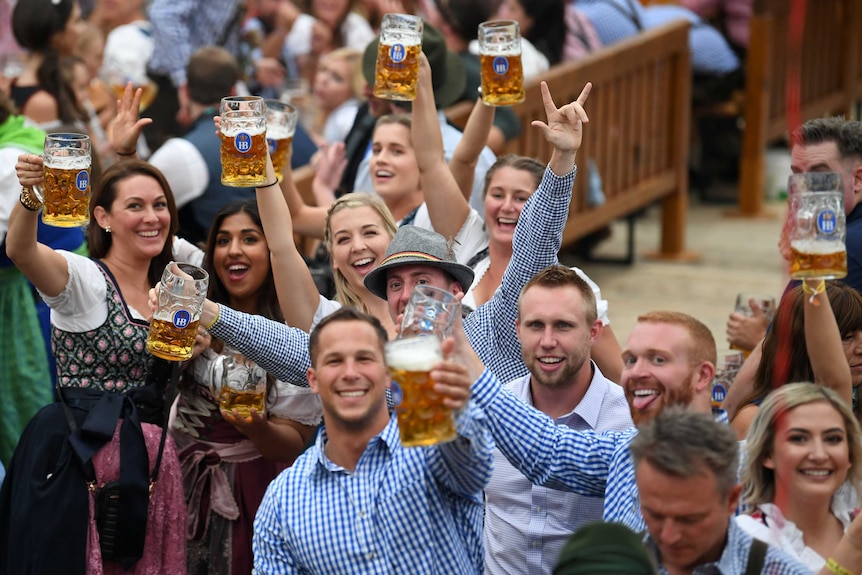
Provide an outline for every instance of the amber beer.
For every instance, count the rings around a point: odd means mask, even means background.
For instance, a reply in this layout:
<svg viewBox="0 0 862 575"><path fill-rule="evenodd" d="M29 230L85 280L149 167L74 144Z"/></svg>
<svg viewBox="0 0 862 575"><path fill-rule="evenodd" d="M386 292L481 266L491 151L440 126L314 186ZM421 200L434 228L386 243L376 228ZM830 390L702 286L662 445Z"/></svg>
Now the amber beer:
<svg viewBox="0 0 862 575"><path fill-rule="evenodd" d="M159 283L157 293L157 304L150 327L146 346L148 351L158 357L171 361L183 361L191 358L200 321L200 317L208 285L208 274L203 268L185 263L170 262L165 268Z"/></svg>
<svg viewBox="0 0 862 575"><path fill-rule="evenodd" d="M242 416L249 419L251 416L250 410L255 409L259 415L263 415L265 411L265 393L253 391L239 391L228 386L223 386L220 391L219 400L219 404L221 409L229 412L235 410Z"/></svg>
<svg viewBox="0 0 862 575"><path fill-rule="evenodd" d="M151 322L149 336L147 342L147 350L155 356L171 361L183 361L191 358L199 321L190 321L183 327L178 327L170 314L156 314ZM180 320L181 325L184 320Z"/></svg>
<svg viewBox="0 0 862 575"><path fill-rule="evenodd" d="M265 100L266 108L266 139L275 174L280 183L283 179L283 173L288 161L288 154L296 128L299 114L297 109L291 104L272 99Z"/></svg>
<svg viewBox="0 0 862 575"><path fill-rule="evenodd" d="M826 242L810 240L798 240L791 242L791 253L790 274L793 279L815 278L836 279L847 277L847 265L846 250L843 242Z"/></svg>
<svg viewBox="0 0 862 575"><path fill-rule="evenodd" d="M481 69L482 98L485 103L496 106L506 106L522 102L525 97L519 26L517 22L512 20L497 20L482 23L479 27L479 45Z"/></svg>
<svg viewBox="0 0 862 575"><path fill-rule="evenodd" d="M265 169L267 148L265 126L250 126L225 124L226 117L222 115L221 136L222 143L221 148L222 184L234 187L255 187L266 183Z"/></svg>
<svg viewBox="0 0 862 575"><path fill-rule="evenodd" d="M453 440L456 436L453 416L451 410L443 404L442 397L433 391L434 382L430 375L433 365L442 359L439 340L434 335L428 335L396 340L388 343L386 347L386 358L390 377L393 383L393 395L402 445L406 447L430 445Z"/></svg>
<svg viewBox="0 0 862 575"><path fill-rule="evenodd" d="M139 88L141 89L141 97L139 107L139 111L143 111L150 105L157 95L158 89L157 85L153 81L149 81L142 84L133 83L132 94ZM111 87L118 100L123 98L126 85L124 84L113 84Z"/></svg>
<svg viewBox="0 0 862 575"><path fill-rule="evenodd" d="M89 137L83 134L65 133L47 134L44 145L43 222L49 225L60 227L75 227L87 224L89 220L90 172L91 161Z"/></svg>
<svg viewBox="0 0 862 575"><path fill-rule="evenodd" d="M419 54L421 50L423 23L421 19L415 16L400 14L385 14L382 21L376 64L375 80L373 90L374 96L388 100L409 101L416 99L418 72Z"/></svg>

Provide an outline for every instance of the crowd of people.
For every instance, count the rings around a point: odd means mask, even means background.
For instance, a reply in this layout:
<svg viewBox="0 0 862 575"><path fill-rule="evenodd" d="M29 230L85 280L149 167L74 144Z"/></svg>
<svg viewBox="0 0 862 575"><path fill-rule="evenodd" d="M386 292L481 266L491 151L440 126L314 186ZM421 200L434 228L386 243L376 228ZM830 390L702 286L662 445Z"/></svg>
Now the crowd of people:
<svg viewBox="0 0 862 575"><path fill-rule="evenodd" d="M445 120L447 105L478 99L477 25L496 16L520 22L527 75L584 55L673 16L690 19L694 74L722 77L737 71L747 41L737 25L714 29L687 7L642 6L638 0L420 0L151 0L0 0L22 55L20 74L3 78L0 94L0 379L0 574L250 574L318 573L749 574L862 573L862 435L858 389L862 379L862 274L859 259L862 183L862 123L835 118L809 120L794 132L791 153L793 172L834 171L843 176L848 274L843 281L802 280L787 285L773 317L732 315L726 337L751 351L721 410L710 401L717 360L716 337L698 318L675 311L644 309L631 333L618 337L611 327L609 304L586 270L562 266L558 258L584 138L590 138L590 82L573 102L559 102L543 84L544 115L529 126L512 125L511 110L476 102L463 133ZM422 448L402 446L385 356L414 288L421 284L442 288L459 298L463 312L431 372L435 391L454 413L455 440ZM266 185L241 189L221 184L217 108L222 97L238 93L290 99L312 108L297 128L289 164L278 175L267 152ZM82 229L42 224L43 140L57 131L88 133L94 143L89 221ZM172 260L206 269L209 281L191 360L179 363L153 357L145 349L162 272ZM419 13L425 18L415 100L408 106L371 95L381 15L388 12ZM220 404L220 392L235 362L265 374L264 408L243 415ZM495 154L522 131L549 142L549 159ZM293 170L309 164L315 171L313 206L297 189ZM321 240L315 255L301 249L295 235Z"/></svg>

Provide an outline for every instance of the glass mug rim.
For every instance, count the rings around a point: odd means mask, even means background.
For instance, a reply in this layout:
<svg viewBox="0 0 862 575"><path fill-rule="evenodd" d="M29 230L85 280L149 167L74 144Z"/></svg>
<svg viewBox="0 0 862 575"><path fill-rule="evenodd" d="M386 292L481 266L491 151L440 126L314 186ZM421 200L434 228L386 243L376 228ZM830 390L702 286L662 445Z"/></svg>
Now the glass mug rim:
<svg viewBox="0 0 862 575"><path fill-rule="evenodd" d="M165 268L162 275L163 279L168 274L183 280L186 281L190 281L189 278L184 278L175 273L170 269L172 264L176 264L180 270L192 276L191 281L208 281L209 277L207 270L200 266L187 262L170 261ZM193 276L192 273L199 273L204 276L198 278ZM183 268L190 268L191 272L188 270Z"/></svg>
<svg viewBox="0 0 862 575"><path fill-rule="evenodd" d="M787 189L789 194L794 196L804 194L819 194L830 193L843 194L843 177L840 172L828 171L814 171L812 172L799 172L793 173L788 176L788 180ZM836 180L833 187L821 189L802 191L798 191L797 182L804 182L808 180L821 180L825 181L833 178Z"/></svg>
<svg viewBox="0 0 862 575"><path fill-rule="evenodd" d="M49 140L61 142L66 141L70 142L81 141L89 141L90 137L87 134L71 132L55 132L53 133L47 133L45 136L46 143Z"/></svg>
<svg viewBox="0 0 862 575"><path fill-rule="evenodd" d="M514 27L519 33L519 23L517 20L505 19L493 19L495 20L490 20L480 23L478 28L479 30L492 29L507 27Z"/></svg>

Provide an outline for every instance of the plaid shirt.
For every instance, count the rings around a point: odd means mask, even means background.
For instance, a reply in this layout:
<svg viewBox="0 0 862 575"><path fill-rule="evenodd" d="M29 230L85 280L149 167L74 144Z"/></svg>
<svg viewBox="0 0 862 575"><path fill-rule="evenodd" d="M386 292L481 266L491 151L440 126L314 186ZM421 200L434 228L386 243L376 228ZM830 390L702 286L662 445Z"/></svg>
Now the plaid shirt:
<svg viewBox="0 0 862 575"><path fill-rule="evenodd" d="M402 448L395 417L381 433L370 441L353 473L331 462L324 453L326 438L325 428L321 430L315 445L271 483L257 513L254 526L254 575L303 573L354 574L422 573L427 574L480 574L483 566L482 527L482 491L492 474L494 445L481 410L470 404L455 420L459 438L454 441L431 447ZM480 380L494 377L486 370Z"/></svg>
<svg viewBox="0 0 862 575"><path fill-rule="evenodd" d="M738 526L734 520L730 520L726 542L721 556L717 562L699 565L692 571L692 575L745 575L750 548L753 539ZM810 575L811 571L798 561L776 547L770 545L767 551L761 573L765 575ZM645 542L648 549L654 557L659 565L659 575L667 575L668 571L661 563L660 552L648 535Z"/></svg>
<svg viewBox="0 0 862 575"><path fill-rule="evenodd" d="M637 433L635 427L627 431L598 433L590 430L577 431L564 426L559 426L548 416L525 404L494 381L483 380L474 384L472 400L485 412L498 449L534 484L593 497L604 497L603 520L623 524L636 532L646 530L640 507L634 464L628 447ZM727 422L726 412L721 412L715 419Z"/></svg>
<svg viewBox="0 0 862 575"><path fill-rule="evenodd" d="M556 175L548 168L538 189L526 203L519 218L513 238L513 254L499 287L491 299L469 315L464 321L464 328L468 339L487 368L503 381L509 381L529 373L522 359L520 345L515 328L518 308L518 300L522 287L539 271L558 262L557 255L561 245L563 229L566 223L576 169L562 177ZM218 321L208 329L213 335L222 339L281 381L307 386L306 371L310 364L308 352L308 333L262 317L241 313L221 304Z"/></svg>

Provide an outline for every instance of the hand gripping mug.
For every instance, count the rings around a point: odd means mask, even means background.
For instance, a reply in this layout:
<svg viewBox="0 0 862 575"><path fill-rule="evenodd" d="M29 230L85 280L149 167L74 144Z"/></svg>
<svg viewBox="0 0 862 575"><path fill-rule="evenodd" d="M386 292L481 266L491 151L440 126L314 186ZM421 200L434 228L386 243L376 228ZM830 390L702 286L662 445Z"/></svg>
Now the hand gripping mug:
<svg viewBox="0 0 862 575"><path fill-rule="evenodd" d="M267 116L266 127L266 140L276 176L280 183L283 179L283 173L288 161L288 154L296 129L299 114L296 108L290 104L277 100L265 99Z"/></svg>
<svg viewBox="0 0 862 575"><path fill-rule="evenodd" d="M373 92L376 97L390 100L411 101L416 99L419 56L421 49L423 29L423 20L417 16L390 13L383 16L381 24Z"/></svg>
<svg viewBox="0 0 862 575"><path fill-rule="evenodd" d="M89 222L91 143L88 135L73 133L55 133L46 135L44 145L44 184L41 192L44 205L41 219L46 224L59 227L72 227L83 226Z"/></svg>
<svg viewBox="0 0 862 575"><path fill-rule="evenodd" d="M788 211L791 255L790 276L795 279L814 278L839 279L847 276L847 257L845 243L845 213L842 180L840 174L829 172L810 172L791 175L788 182Z"/></svg>
<svg viewBox="0 0 862 575"><path fill-rule="evenodd" d="M525 98L524 79L521 56L521 40L518 21L509 20L496 20L481 23L479 27L478 35L481 70L482 99L487 104L497 106L513 105L522 102Z"/></svg>
<svg viewBox="0 0 862 575"><path fill-rule="evenodd" d="M171 262L166 266L159 284L157 308L154 313L147 341L147 350L155 356L171 361L183 361L191 358L204 301L208 286L208 273L203 269L192 264Z"/></svg>
<svg viewBox="0 0 862 575"><path fill-rule="evenodd" d="M442 398L433 391L434 382L430 375L433 365L442 360L441 340L451 334L460 310L460 303L454 295L442 289L427 285L419 285L414 290L406 307L402 321L400 338L387 344L385 354L391 380L392 397L398 421L402 444L409 447L434 444L452 440L456 435L452 411L442 403Z"/></svg>
<svg viewBox="0 0 862 575"><path fill-rule="evenodd" d="M222 98L220 110L221 162L222 171L221 180L223 185L234 187L256 187L266 184L266 105L263 98L256 96L234 96Z"/></svg>

